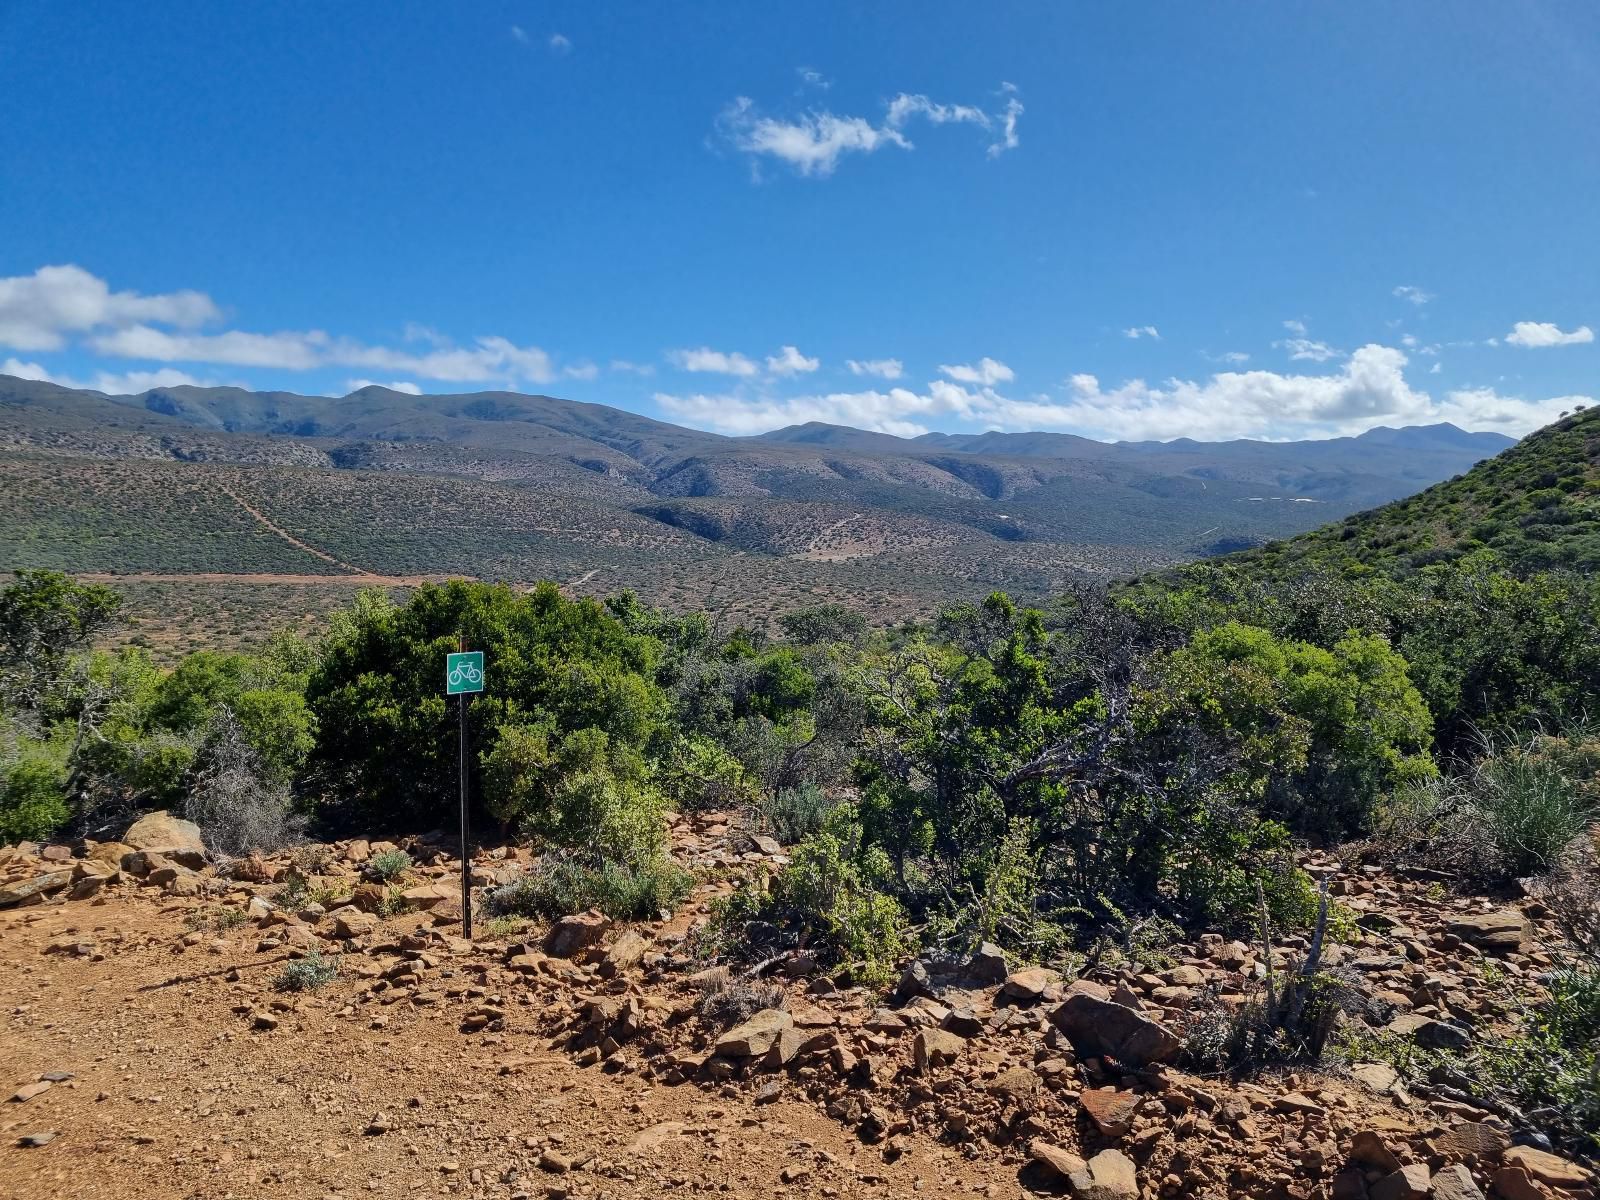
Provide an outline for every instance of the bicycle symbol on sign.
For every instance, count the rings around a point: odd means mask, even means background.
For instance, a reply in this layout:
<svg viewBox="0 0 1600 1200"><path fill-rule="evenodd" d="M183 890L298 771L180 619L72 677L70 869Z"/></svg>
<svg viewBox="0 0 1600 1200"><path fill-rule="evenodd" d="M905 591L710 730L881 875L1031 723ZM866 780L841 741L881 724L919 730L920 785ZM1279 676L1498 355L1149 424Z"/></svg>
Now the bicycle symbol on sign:
<svg viewBox="0 0 1600 1200"><path fill-rule="evenodd" d="M447 695L481 692L484 688L484 674L483 651L474 651L448 654L446 668Z"/></svg>

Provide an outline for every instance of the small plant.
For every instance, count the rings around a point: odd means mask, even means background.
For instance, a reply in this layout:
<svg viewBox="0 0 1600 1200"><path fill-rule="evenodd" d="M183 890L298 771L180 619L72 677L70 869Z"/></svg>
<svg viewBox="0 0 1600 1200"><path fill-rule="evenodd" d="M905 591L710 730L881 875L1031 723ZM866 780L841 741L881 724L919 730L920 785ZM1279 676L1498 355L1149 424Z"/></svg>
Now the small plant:
<svg viewBox="0 0 1600 1200"><path fill-rule="evenodd" d="M604 861L596 866L572 854L548 855L525 874L491 891L485 901L490 915L553 918L597 908L616 919L653 919L678 907L693 887L693 876L664 855L633 865Z"/></svg>
<svg viewBox="0 0 1600 1200"><path fill-rule="evenodd" d="M408 907L403 889L397 886L390 886L377 906L376 913L380 918L386 919L405 913Z"/></svg>
<svg viewBox="0 0 1600 1200"><path fill-rule="evenodd" d="M315 991L333 981L338 975L338 957L325 958L319 950L312 950L304 957L288 964L274 982L277 990L294 992Z"/></svg>
<svg viewBox="0 0 1600 1200"><path fill-rule="evenodd" d="M366 866L365 873L378 882L389 883L399 879L412 865L412 859L405 851L395 849L384 851L372 857Z"/></svg>
<svg viewBox="0 0 1600 1200"><path fill-rule="evenodd" d="M219 906L194 911L185 916L184 927L193 932L210 931L220 934L244 924L247 919L245 912L240 909Z"/></svg>
<svg viewBox="0 0 1600 1200"><path fill-rule="evenodd" d="M794 788L782 788L758 801L755 806L758 819L762 827L784 845L795 845L820 830L827 815L835 805L815 783L807 781Z"/></svg>
<svg viewBox="0 0 1600 1200"><path fill-rule="evenodd" d="M272 898L275 906L289 912L294 912L304 908L309 901L310 889L308 881L303 875L291 870Z"/></svg>
<svg viewBox="0 0 1600 1200"><path fill-rule="evenodd" d="M499 916L488 919L481 927L483 935L492 939L497 939L514 937L526 929L529 923L525 918L510 916Z"/></svg>
<svg viewBox="0 0 1600 1200"><path fill-rule="evenodd" d="M318 905L325 909L348 896L351 890L348 881L336 879L309 885L306 891L306 903Z"/></svg>
<svg viewBox="0 0 1600 1200"><path fill-rule="evenodd" d="M290 855L291 866L301 875L307 877L328 873L333 867L333 858L330 849L325 845L318 843L306 843L295 848Z"/></svg>
<svg viewBox="0 0 1600 1200"><path fill-rule="evenodd" d="M715 1028L726 1029L747 1020L756 1013L765 1009L783 1008L786 1004L786 994L782 988L746 979L736 978L725 968L717 968L707 975L702 984L702 993L697 1005L697 1011L702 1021Z"/></svg>

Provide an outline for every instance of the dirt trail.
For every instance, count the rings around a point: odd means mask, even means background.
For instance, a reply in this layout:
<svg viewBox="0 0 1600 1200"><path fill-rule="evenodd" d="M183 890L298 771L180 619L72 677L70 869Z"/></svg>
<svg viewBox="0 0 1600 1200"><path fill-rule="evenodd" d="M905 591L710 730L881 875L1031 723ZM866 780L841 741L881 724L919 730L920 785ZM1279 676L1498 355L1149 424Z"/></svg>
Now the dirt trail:
<svg viewBox="0 0 1600 1200"><path fill-rule="evenodd" d="M371 579L379 578L371 572L344 561L297 538L277 524L226 484L218 481L217 487L232 499L264 528L298 549L353 574Z"/></svg>
<svg viewBox="0 0 1600 1200"><path fill-rule="evenodd" d="M638 1073L579 1066L538 1031L544 1013L531 997L489 986L487 999L508 1009L504 1032L468 1034L458 1029L460 994L484 996L461 957L441 955L442 1004L353 1004L361 979L349 977L275 1015L277 1029L255 1029L242 1009L269 1006L284 952L254 953L255 930L234 931L216 948L183 945L182 909L161 898L116 898L108 904L0 911L0 1087L6 1092L54 1071L73 1077L0 1113L0 1196L101 1198L344 1197L610 1197L617 1200L711 1191L734 1197L1017 1195L1016 1166L993 1160L970 1162L955 1150L918 1137L891 1163L799 1095L757 1106L746 1096L660 1086ZM96 944L88 956L45 955L45 947L64 938ZM40 1131L58 1135L43 1149L21 1148L19 1138ZM366 1133L380 1113L391 1129Z"/></svg>

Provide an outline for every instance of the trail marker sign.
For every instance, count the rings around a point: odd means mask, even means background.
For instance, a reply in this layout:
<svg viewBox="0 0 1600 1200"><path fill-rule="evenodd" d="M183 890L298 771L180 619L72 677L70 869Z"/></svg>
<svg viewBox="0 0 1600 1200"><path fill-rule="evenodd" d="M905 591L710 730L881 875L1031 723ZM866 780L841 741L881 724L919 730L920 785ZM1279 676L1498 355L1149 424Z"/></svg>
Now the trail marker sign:
<svg viewBox="0 0 1600 1200"><path fill-rule="evenodd" d="M484 691L484 655L482 651L448 653L446 663L447 695L457 695Z"/></svg>

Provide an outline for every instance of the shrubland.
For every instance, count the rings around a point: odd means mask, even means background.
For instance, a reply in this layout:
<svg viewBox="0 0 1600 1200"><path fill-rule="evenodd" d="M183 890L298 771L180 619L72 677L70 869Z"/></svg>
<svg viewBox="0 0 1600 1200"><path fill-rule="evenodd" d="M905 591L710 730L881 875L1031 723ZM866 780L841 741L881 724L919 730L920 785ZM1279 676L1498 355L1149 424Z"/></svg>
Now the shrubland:
<svg viewBox="0 0 1600 1200"><path fill-rule="evenodd" d="M1269 928L1334 938L1338 921L1293 859L1296 845L1358 843L1351 851L1480 886L1548 888L1550 909L1581 914L1597 883L1588 843L1600 812L1600 740L1588 718L1600 678L1600 586L1585 571L1585 534L1553 515L1592 503L1591 473L1517 463L1518 448L1490 467L1532 493L1491 496L1476 472L1414 500L1276 548L1198 564L1108 590L1068 586L1047 607L1023 607L1002 594L948 609L934 622L874 630L834 604L786 615L782 637L650 609L626 592L605 602L464 581L418 587L403 604L365 592L313 642L280 635L256 655L195 652L163 671L143 651L94 648L118 608L115 593L46 572L26 572L0 594L0 667L6 686L0 738L0 837L91 835L140 808L173 807L194 816L223 855L273 848L309 830L401 833L451 827L456 811L456 713L441 684L444 656L461 644L486 651L489 684L469 709L475 828L538 846L535 868L492 894L494 913L535 919L596 906L619 918L649 917L680 902L690 881L666 852L670 812L726 809L791 846L782 871L747 880L723 904L700 949L724 961L754 963L797 945L839 976L881 985L910 954L955 956L992 941L1020 959L1069 965L1153 930L1211 929L1253 939ZM1528 1104L1589 1110L1600 994L1592 926L1573 916L1574 944L1591 948L1560 967L1522 1040L1476 1049L1473 1062L1439 1067L1515 1092ZM1275 1045L1314 1056L1327 1046L1334 991L1312 967L1241 1025L1210 1039L1217 1060L1257 1061ZM1588 416L1530 444L1536 458L1591 434ZM1489 527L1520 513L1517 537Z"/></svg>

